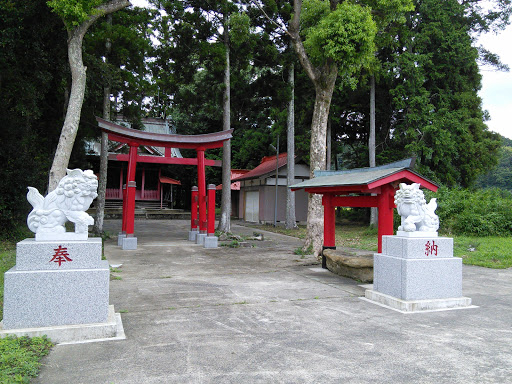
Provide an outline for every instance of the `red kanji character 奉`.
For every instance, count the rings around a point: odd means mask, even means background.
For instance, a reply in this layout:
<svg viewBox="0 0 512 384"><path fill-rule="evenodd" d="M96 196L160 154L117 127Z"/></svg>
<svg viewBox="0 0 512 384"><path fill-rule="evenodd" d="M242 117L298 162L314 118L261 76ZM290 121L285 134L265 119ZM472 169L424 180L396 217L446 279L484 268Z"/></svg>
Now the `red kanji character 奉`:
<svg viewBox="0 0 512 384"><path fill-rule="evenodd" d="M68 257L69 255L66 248L59 245L58 249L54 249L55 253L50 261L50 262L54 262L59 263L59 268L63 262L72 261L72 259Z"/></svg>

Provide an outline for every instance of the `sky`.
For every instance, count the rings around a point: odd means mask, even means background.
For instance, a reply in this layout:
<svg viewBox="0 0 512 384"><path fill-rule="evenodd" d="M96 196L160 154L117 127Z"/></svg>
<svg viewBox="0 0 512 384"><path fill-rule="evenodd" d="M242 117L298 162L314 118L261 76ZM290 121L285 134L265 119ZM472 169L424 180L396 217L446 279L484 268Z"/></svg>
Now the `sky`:
<svg viewBox="0 0 512 384"><path fill-rule="evenodd" d="M498 72L485 67L479 67L483 77L482 82L482 88L479 94L483 101L483 109L490 113L491 119L487 124L490 130L498 133L512 140L512 39L512 26L509 25L506 30L497 35L490 33L483 35L479 38L479 43L492 52L497 53L500 57L502 62L510 67L510 72Z"/></svg>
<svg viewBox="0 0 512 384"><path fill-rule="evenodd" d="M498 133L512 140L512 26L510 24L506 29L498 34L490 33L480 36L479 43L490 51L499 55L503 63L508 65L511 70L508 72L499 72L481 65L480 69L482 76L482 88L479 94L483 102L483 109L489 112L491 120L486 122L490 130ZM148 6L147 0L130 0L134 6L144 7Z"/></svg>

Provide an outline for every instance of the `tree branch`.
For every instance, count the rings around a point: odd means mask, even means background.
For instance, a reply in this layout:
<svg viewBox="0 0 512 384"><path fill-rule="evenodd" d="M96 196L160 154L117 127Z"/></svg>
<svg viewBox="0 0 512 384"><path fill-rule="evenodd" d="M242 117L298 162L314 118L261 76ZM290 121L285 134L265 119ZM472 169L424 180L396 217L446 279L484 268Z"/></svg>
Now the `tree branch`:
<svg viewBox="0 0 512 384"><path fill-rule="evenodd" d="M268 15L262 7L256 1L252 0L249 1L254 4L263 14L268 21L269 21L286 34L290 36L292 39L292 36L288 30L283 26L278 23L269 17Z"/></svg>
<svg viewBox="0 0 512 384"><path fill-rule="evenodd" d="M119 10L131 5L133 4L128 0L110 0L109 2L102 4L95 8L93 13L88 19L75 29L77 32L85 34L89 28L95 21L101 17Z"/></svg>
<svg viewBox="0 0 512 384"><path fill-rule="evenodd" d="M294 0L294 11L292 19L290 23L289 35L290 35L293 45L298 56L300 62L302 66L310 78L315 84L318 79L320 74L313 66L306 52L302 41L300 37L300 17L302 4L302 0Z"/></svg>

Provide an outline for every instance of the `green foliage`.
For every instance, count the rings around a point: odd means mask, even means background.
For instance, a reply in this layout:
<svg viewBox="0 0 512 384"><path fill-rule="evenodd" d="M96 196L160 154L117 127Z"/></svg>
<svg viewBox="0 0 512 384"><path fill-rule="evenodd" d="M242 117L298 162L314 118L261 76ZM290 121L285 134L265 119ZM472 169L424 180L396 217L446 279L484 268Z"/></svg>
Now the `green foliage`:
<svg viewBox="0 0 512 384"><path fill-rule="evenodd" d="M377 58L381 69L372 68L376 81L376 141L377 165L411 156L417 156L417 171L428 178L448 186L472 187L478 175L495 166L500 143L497 136L489 131L484 122L485 117L477 91L482 87L477 61L479 53L473 41L477 20L474 12L475 2L459 2L455 0L414 0L414 11L406 13L406 24L400 24L398 18L379 31L376 41L378 45ZM368 166L369 98L369 87L368 76L362 73L359 78L360 88L353 91L345 89L336 93L331 111L333 136L340 139L335 151L343 152L343 161L353 167Z"/></svg>
<svg viewBox="0 0 512 384"><path fill-rule="evenodd" d="M245 13L239 13L238 12L230 14L228 24L230 36L230 40L234 45L238 47L248 42L250 39L251 28L249 16Z"/></svg>
<svg viewBox="0 0 512 384"><path fill-rule="evenodd" d="M304 249L303 247L300 247L294 250L294 254L297 255L303 256L308 255L312 255L313 253L313 247L311 244L310 246Z"/></svg>
<svg viewBox="0 0 512 384"><path fill-rule="evenodd" d="M61 17L68 28L75 27L81 24L89 18L95 12L97 12L96 7L104 2L104 0L51 0L47 2L48 6L57 14Z"/></svg>
<svg viewBox="0 0 512 384"><path fill-rule="evenodd" d="M315 65L319 65L329 58L337 63L341 74L345 76L350 76L359 71L361 67L367 67L373 58L375 49L374 39L376 32L376 25L371 16L371 8L348 2L341 2L332 13L329 7L329 2L318 0L308 0L303 3L303 11L301 15L301 20L305 25L303 30L304 38L304 46L311 60Z"/></svg>
<svg viewBox="0 0 512 384"><path fill-rule="evenodd" d="M440 220L440 231L450 234L473 236L508 236L512 235L512 193L508 191L502 190L496 188L490 189L482 189L473 191L465 189L457 188L448 189L443 187L439 189L437 193L426 193L427 201L432 197L436 197L438 204L437 213Z"/></svg>
<svg viewBox="0 0 512 384"><path fill-rule="evenodd" d="M512 146L509 144L501 147L498 153L499 157L498 163L496 167L490 170L479 178L476 185L481 188L486 188L495 187L512 191Z"/></svg>
<svg viewBox="0 0 512 384"><path fill-rule="evenodd" d="M19 228L26 226L25 221L31 207L26 198L27 186L37 187L43 195L46 188L47 174L62 124L64 98L68 75L66 54L66 35L62 31L62 21L48 8L44 2L34 1L14 2L9 0L0 0L0 20L2 20L2 31L0 35L0 115L2 119L0 161L0 177L2 181L0 185L0 238L15 238Z"/></svg>
<svg viewBox="0 0 512 384"><path fill-rule="evenodd" d="M40 359L48 354L53 344L46 336L33 338L9 336L0 340L0 383L28 383L31 377L37 376L41 365L39 362Z"/></svg>

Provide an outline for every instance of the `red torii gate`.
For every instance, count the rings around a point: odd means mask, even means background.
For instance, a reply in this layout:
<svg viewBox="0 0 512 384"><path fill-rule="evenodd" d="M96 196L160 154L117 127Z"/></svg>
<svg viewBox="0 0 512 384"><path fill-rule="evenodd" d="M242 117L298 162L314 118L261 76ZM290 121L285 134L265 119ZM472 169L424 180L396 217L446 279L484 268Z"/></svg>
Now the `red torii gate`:
<svg viewBox="0 0 512 384"><path fill-rule="evenodd" d="M121 126L100 118L96 117L100 129L108 135L109 140L129 144L129 154L115 156L119 160L128 161L126 191L123 195L123 209L122 230L119 241L124 249L137 249L137 240L134 236L135 202L136 185L135 180L137 162L156 162L163 164L197 165L198 175L199 221L199 231L206 234L207 229L206 208L206 192L205 165L218 165L217 161L205 159L205 150L222 147L224 141L231 139L233 130L230 130L207 134L194 135L161 134L137 130ZM157 159L153 157L138 155L137 150L140 145L165 147L165 157ZM174 158L170 157L171 148L196 149L197 158Z"/></svg>
<svg viewBox="0 0 512 384"><path fill-rule="evenodd" d="M393 223L394 195L400 183L418 183L423 187L437 192L438 186L410 169L414 164L414 158L400 161L373 168L362 168L344 171L316 171L314 178L291 186L292 191L304 188L306 192L311 193L321 194L324 211L324 249L335 249L335 207L378 207L378 253L382 252L382 235L393 235Z"/></svg>

